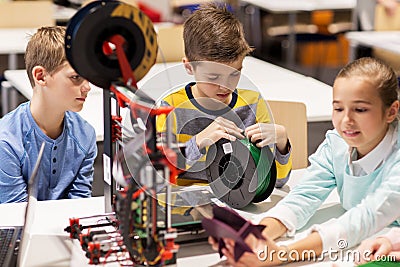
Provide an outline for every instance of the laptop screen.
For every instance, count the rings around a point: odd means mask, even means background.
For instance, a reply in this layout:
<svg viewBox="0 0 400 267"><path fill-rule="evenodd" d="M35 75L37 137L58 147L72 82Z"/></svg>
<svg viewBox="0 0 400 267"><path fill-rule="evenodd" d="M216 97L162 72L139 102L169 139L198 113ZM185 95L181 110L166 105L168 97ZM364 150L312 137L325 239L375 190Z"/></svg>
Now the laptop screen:
<svg viewBox="0 0 400 267"><path fill-rule="evenodd" d="M25 219L24 223L23 232L21 238L17 262L17 266L24 266L24 258L27 253L26 253L30 238L31 231L37 204L38 176L37 174L39 169L45 146L45 141L41 145L35 165L32 173L30 178L28 182L28 198L25 213Z"/></svg>

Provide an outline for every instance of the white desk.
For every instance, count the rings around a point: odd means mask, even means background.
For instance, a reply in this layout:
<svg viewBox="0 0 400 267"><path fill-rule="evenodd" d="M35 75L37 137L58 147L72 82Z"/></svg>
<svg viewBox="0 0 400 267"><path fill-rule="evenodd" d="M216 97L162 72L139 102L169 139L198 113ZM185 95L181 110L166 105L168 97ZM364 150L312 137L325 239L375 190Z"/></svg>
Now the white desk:
<svg viewBox="0 0 400 267"><path fill-rule="evenodd" d="M29 35L33 34L36 30L36 28L0 28L0 54L21 54L25 53L25 49L27 44L29 40ZM54 12L53 17L55 21L62 22L67 22L77 11L76 9L65 7L59 5L53 4L53 8ZM9 63L8 69L17 69L16 60Z"/></svg>
<svg viewBox="0 0 400 267"><path fill-rule="evenodd" d="M0 54L9 54L8 69L17 69L17 55L25 53L26 46L29 40L29 36L36 32L36 28L0 28ZM69 8L53 4L53 8L54 12L53 16L56 21L66 23L78 10L71 8Z"/></svg>
<svg viewBox="0 0 400 267"><path fill-rule="evenodd" d="M296 23L297 17L296 13L303 11L328 10L352 10L356 5L356 0L332 0L328 1L314 0L271 0L240 0L242 6L249 5L253 8L250 11L249 9L240 16L245 17L245 13L250 12L250 28L256 34L252 34L255 47L257 48L261 48L262 42L262 33L260 13L260 9L275 13L288 13L289 17L289 24L290 32L288 38L289 47L286 59L287 67L293 67L295 62L296 42L296 35L294 30L294 26Z"/></svg>
<svg viewBox="0 0 400 267"><path fill-rule="evenodd" d="M0 28L0 54L9 54L8 65L8 69L17 69L17 54L21 54L25 53L26 46L29 40L29 36L35 32L35 29L29 28L5 29Z"/></svg>
<svg viewBox="0 0 400 267"><path fill-rule="evenodd" d="M370 47L374 47L384 49L396 53L400 54L400 31L359 31L355 32L349 32L344 35L350 42L350 60L354 60L356 56L355 51L358 45L362 45Z"/></svg>
<svg viewBox="0 0 400 267"><path fill-rule="evenodd" d="M259 90L265 99L272 100L294 101L306 103L307 111L307 118L309 122L322 122L331 120L332 87L317 80L285 69L258 59L251 57L245 57L242 76L239 82L239 87ZM185 85L188 81L193 81L193 77L187 74L181 63L170 63L164 64L160 63L153 66L145 77L138 82L138 87L146 92L155 99L159 99L167 93L169 89L181 85ZM92 87L83 109L80 113L95 129L98 142L103 140L104 135L103 102L102 94L100 89ZM9 83L14 87L28 99L30 99L32 94L32 89L25 70L7 70L4 74Z"/></svg>
<svg viewBox="0 0 400 267"><path fill-rule="evenodd" d="M32 234L42 237L46 236L50 237L40 239L36 242L41 242L40 246L35 246L35 252L37 252L36 262L39 266L43 266L50 262L57 262L57 266L69 266L69 259L68 255L57 253L57 249L61 250L66 253L71 252L71 245L67 245L66 242L70 244L72 242L66 238L69 235L63 230L69 223L69 218L75 217L76 218L87 216L102 214L104 213L104 197L94 197L86 199L62 200L42 201L38 202L32 227ZM264 211L276 204L298 181L302 176L303 170L293 170L288 184L281 190L276 188L271 196L265 202L251 205L245 210L240 212L246 217ZM7 214L7 216L0 216L0 226L17 225L22 225L26 203L17 203L13 204L0 204L0 214ZM221 261L217 253L212 254L182 258L178 258L177 267L186 266L197 267L210 266ZM314 215L312 221L319 221L338 216L342 214L342 210L337 208L338 198L335 190L320 209L321 213ZM287 266L292 266L307 265L307 263L294 263ZM55 252L54 254L45 253L50 249ZM334 212L327 212L328 209ZM90 266L88 265L78 265L81 266ZM192 249L196 249L195 245Z"/></svg>
<svg viewBox="0 0 400 267"><path fill-rule="evenodd" d="M0 28L0 54L8 55L8 69L12 70L17 69L18 65L18 54L22 54L25 53L26 46L29 40L29 36L37 30L30 28L6 29ZM8 90L2 90L2 111L3 115L7 111L14 108L17 101L17 96L15 91L8 92Z"/></svg>
<svg viewBox="0 0 400 267"><path fill-rule="evenodd" d="M336 9L334 10L345 9L353 9L356 4L356 0L332 0L328 1L314 0L304 0L300 1L296 0L282 0L278 1L272 0L240 0L241 2L251 4L270 11L278 13L279 12L283 13L287 12L304 11L325 10Z"/></svg>

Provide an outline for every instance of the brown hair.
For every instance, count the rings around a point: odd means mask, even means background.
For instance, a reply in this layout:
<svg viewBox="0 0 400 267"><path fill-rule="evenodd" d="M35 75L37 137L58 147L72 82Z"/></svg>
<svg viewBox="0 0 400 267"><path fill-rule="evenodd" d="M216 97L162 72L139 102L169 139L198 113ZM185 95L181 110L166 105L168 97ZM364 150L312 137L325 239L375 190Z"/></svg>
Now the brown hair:
<svg viewBox="0 0 400 267"><path fill-rule="evenodd" d="M32 76L32 69L36 66L41 66L45 68L48 73L52 74L61 66L67 61L65 53L64 43L65 31L65 27L57 26L51 26L49 27L42 27L38 29L36 33L32 35L26 49L25 56L25 64L27 72L31 85L34 86L34 80Z"/></svg>
<svg viewBox="0 0 400 267"><path fill-rule="evenodd" d="M383 103L384 108L390 107L394 101L398 100L398 88L399 90L398 80L395 71L389 66L380 60L373 58L369 57L365 57L356 60L350 63L340 70L340 71L336 77L336 79L341 78L347 78L352 76L356 76L361 77L370 82L374 85L379 92L380 97Z"/></svg>
<svg viewBox="0 0 400 267"><path fill-rule="evenodd" d="M245 39L242 25L238 19L231 13L227 9L226 5L212 3L208 3L200 6L185 22L183 34L185 50L185 54L189 61L198 61L202 60L209 61L213 61L223 63L230 63L236 60L241 56L245 56L253 50L248 44Z"/></svg>

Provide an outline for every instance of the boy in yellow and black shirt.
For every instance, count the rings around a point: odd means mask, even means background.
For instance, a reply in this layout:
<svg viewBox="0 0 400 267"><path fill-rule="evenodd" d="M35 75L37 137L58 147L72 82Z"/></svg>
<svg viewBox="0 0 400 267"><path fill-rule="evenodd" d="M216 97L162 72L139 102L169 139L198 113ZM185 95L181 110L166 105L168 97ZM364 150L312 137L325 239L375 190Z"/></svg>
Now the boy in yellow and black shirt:
<svg viewBox="0 0 400 267"><path fill-rule="evenodd" d="M194 12L186 21L184 25L184 33L185 55L183 62L187 73L194 76L196 82L189 83L183 88L165 97L162 101L162 105L175 107L172 116L172 130L177 142L185 144L185 153L188 166L183 180L178 183L182 185L200 180L201 181L207 180L205 160L205 155L208 147L223 138L232 141L246 137L260 147L276 144L275 159L277 170L277 176L276 187L282 187L287 181L291 171L292 163L290 153L290 146L285 127L271 123L269 112L265 101L259 93L255 91L236 88L240 78L243 60L252 50L246 42L240 22L224 7L220 7L214 4L206 4ZM158 117L157 122L157 129L162 137L165 132L165 117Z"/></svg>

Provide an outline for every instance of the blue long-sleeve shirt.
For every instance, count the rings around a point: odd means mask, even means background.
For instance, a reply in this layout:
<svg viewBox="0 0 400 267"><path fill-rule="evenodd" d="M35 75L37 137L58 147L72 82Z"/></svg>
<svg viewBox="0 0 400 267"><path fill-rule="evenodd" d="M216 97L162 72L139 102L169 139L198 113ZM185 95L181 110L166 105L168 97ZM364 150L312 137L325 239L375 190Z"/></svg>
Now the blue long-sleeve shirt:
<svg viewBox="0 0 400 267"><path fill-rule="evenodd" d="M55 140L45 135L34 120L30 111L30 101L22 104L13 111L4 116L0 121L0 203L17 202L26 201L27 195L27 184L33 170L41 144L45 141L45 148L38 173L38 200L47 200L69 198L91 197L94 168L94 161L97 155L96 138L94 128L75 112L65 112L63 133Z"/></svg>

